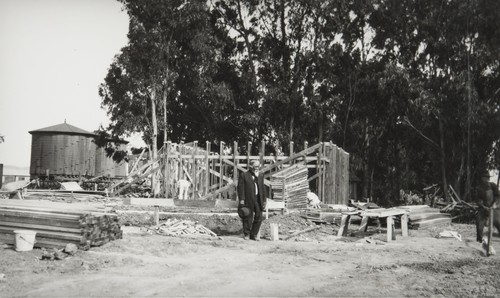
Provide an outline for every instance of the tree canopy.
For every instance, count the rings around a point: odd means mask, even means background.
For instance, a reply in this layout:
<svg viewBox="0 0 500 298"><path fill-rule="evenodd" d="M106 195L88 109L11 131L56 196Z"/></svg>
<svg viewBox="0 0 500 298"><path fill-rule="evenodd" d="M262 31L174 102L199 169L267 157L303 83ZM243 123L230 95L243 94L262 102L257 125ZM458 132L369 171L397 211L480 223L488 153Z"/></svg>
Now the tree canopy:
<svg viewBox="0 0 500 298"><path fill-rule="evenodd" d="M273 151L284 150L290 140L298 144L331 141L351 153L351 168L363 181L363 196L377 199L381 204L398 203L400 189L419 190L430 184L452 185L465 198L469 198L475 178L482 168L500 168L500 111L500 31L500 3L495 0L446 1L420 0L389 1L385 0L202 0L120 0L130 17L129 42L116 57L99 89L103 107L107 109L112 124L105 129L111 136L121 136L136 132L143 132L145 141L155 149L161 147L165 138L174 142L191 141L258 143L265 140Z"/></svg>

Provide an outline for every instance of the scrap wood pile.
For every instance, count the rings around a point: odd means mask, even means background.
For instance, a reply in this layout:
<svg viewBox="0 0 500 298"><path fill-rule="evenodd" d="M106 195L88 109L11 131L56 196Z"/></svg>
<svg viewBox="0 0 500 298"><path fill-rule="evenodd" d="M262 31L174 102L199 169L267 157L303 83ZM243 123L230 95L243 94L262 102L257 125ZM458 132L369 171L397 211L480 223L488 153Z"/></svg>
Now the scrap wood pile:
<svg viewBox="0 0 500 298"><path fill-rule="evenodd" d="M452 201L450 203L446 204L441 208L441 212L449 213L453 219L459 222L465 222L467 223L475 220L476 213L478 208L477 204L473 203L469 203L462 200L460 198L455 191L453 187L449 186L449 197Z"/></svg>
<svg viewBox="0 0 500 298"><path fill-rule="evenodd" d="M276 201L285 201L285 208L290 209L303 208L307 208L307 193L309 190L308 175L308 171L306 166L302 164L297 164L279 171L271 176L271 186L273 190L273 199Z"/></svg>
<svg viewBox="0 0 500 298"><path fill-rule="evenodd" d="M397 208L409 210L408 220L409 219L408 227L412 229L426 228L427 227L442 225L447 225L451 224L451 214L441 212L441 210L437 208L433 208L427 205L414 205L410 206L401 206Z"/></svg>
<svg viewBox="0 0 500 298"><path fill-rule="evenodd" d="M116 182L110 186L111 192L113 196L119 195L134 184L143 182L147 178L159 172L161 168L160 159L159 157L140 166L139 166L144 150L134 164L128 176L123 179ZM158 153L158 156L162 156L163 147Z"/></svg>
<svg viewBox="0 0 500 298"><path fill-rule="evenodd" d="M35 202L28 204L24 201L6 200L1 200L0 205L0 241L9 244L15 244L15 230L31 230L36 232L36 237L34 247L45 248L65 248L67 244L71 243L76 245L80 249L86 250L93 246L99 246L116 239L121 239L123 234L116 214L105 213L73 207L69 205L63 209L59 204L57 207Z"/></svg>
<svg viewBox="0 0 500 298"><path fill-rule="evenodd" d="M146 229L153 233L160 234L170 236L198 236L219 237L214 232L200 224L196 222L188 220L168 219L167 221Z"/></svg>

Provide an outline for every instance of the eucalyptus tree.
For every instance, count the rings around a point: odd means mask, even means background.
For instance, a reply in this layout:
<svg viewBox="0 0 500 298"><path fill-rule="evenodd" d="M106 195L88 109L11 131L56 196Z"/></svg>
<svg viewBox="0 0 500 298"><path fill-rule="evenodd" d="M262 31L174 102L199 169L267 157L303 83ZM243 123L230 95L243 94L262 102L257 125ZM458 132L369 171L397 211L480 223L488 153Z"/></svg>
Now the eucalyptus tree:
<svg viewBox="0 0 500 298"><path fill-rule="evenodd" d="M418 81L421 88L419 96L410 100L412 107L406 115L405 121L417 137L422 137L422 141L437 150L427 152L432 165L428 174L435 177L439 172L446 195L449 180L454 181L458 191L462 190L465 197L469 197L472 173L471 168L483 167L493 141L499 137L498 132L493 132L488 126L498 127L494 120L498 118L498 95L499 81L498 30L494 30L500 11L498 1L414 1L410 0L396 1L378 0L370 22L376 33L374 41L378 48L385 51L385 60L394 62L407 68L412 78Z"/></svg>
<svg viewBox="0 0 500 298"><path fill-rule="evenodd" d="M233 108L230 82L232 67L226 53L232 51L225 34L220 34L211 15L206 1L135 1L121 0L129 15L130 23L128 36L129 42L115 58L104 81L99 88L103 107L107 108L111 123L107 129L113 135L124 135L134 132L144 133L146 143L151 146L153 159L157 157L158 141L166 142L167 138L176 141L187 139L192 140L201 137L201 141L216 135L219 130L217 126L226 123L227 117L223 116L227 109ZM164 129L163 138L159 133L159 127ZM232 111L225 114L232 115Z"/></svg>
<svg viewBox="0 0 500 298"><path fill-rule="evenodd" d="M327 17L331 15L327 10L330 4L323 1L257 0L252 1L232 0L213 0L214 13L218 16L220 25L228 29L237 43L238 75L247 79L240 87L244 90L248 104L247 124L254 128L250 140L261 140L265 138L274 142L277 147L291 140L300 144L305 140L324 141L324 131L329 129L334 118L333 111L333 94L331 90L335 83L330 80L328 72L331 68L327 63L335 61L337 52L331 49L333 43L325 26Z"/></svg>
<svg viewBox="0 0 500 298"><path fill-rule="evenodd" d="M205 140L216 135L221 139L217 132L222 122L231 121L228 117L234 114L233 90L238 83L233 67L231 57L234 45L225 32L221 33L215 22L206 1L133 1L123 0L122 2L130 17L129 42L115 58L99 91L103 99L102 104L108 111L111 117L110 131L116 134L123 134L137 131L145 133L147 143L152 145L154 151L158 146L154 145L157 140L171 139L175 141L198 139ZM157 124L164 130L163 138L155 128Z"/></svg>

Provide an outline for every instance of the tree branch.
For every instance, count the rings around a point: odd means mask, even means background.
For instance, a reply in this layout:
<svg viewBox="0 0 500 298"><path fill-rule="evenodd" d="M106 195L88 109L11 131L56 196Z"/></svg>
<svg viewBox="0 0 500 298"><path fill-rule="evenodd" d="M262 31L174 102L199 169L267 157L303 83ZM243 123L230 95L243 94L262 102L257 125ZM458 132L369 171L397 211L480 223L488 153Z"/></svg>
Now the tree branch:
<svg viewBox="0 0 500 298"><path fill-rule="evenodd" d="M403 123L404 123L415 130L421 137L432 145L435 149L440 150L440 146L435 142L433 140L426 136L410 122L408 118L405 115L404 119Z"/></svg>

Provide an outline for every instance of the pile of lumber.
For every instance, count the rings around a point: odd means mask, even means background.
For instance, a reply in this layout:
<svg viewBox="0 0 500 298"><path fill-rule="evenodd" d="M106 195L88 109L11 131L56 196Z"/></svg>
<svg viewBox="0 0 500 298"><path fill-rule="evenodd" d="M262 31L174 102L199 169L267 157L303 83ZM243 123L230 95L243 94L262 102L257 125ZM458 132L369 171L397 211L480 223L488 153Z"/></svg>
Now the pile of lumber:
<svg viewBox="0 0 500 298"><path fill-rule="evenodd" d="M44 204L49 202L31 202L12 200L0 200L0 242L11 244L15 244L15 230L31 230L36 232L36 237L34 247L45 248L63 248L70 243L77 245L79 249L86 250L93 246L99 246L116 239L121 239L123 234L116 214L98 212L75 206L66 203L63 209L60 205Z"/></svg>
<svg viewBox="0 0 500 298"><path fill-rule="evenodd" d="M285 201L285 208L290 209L307 208L307 193L309 190L308 175L308 171L306 166L302 164L297 164L279 171L271 176L271 185L273 192L273 199L276 201Z"/></svg>
<svg viewBox="0 0 500 298"><path fill-rule="evenodd" d="M319 209L307 208L309 209L304 209L300 211L301 218L302 217L308 219L314 222L323 223L336 223L340 222L342 216L342 212L326 208Z"/></svg>
<svg viewBox="0 0 500 298"><path fill-rule="evenodd" d="M308 219L315 222L328 223L340 223L343 213L356 211L355 208L344 205L327 205L327 208L323 208L317 209L309 208L301 210L300 213L301 217Z"/></svg>
<svg viewBox="0 0 500 298"><path fill-rule="evenodd" d="M147 229L153 233L171 236L200 236L217 237L217 234L216 234L207 228L202 225L192 221L188 220L168 219L167 221L160 224Z"/></svg>
<svg viewBox="0 0 500 298"><path fill-rule="evenodd" d="M433 208L427 205L417 205L413 206L402 206L397 208L409 210L409 227L413 229L425 228L434 226L438 226L447 225L451 224L452 219L450 214L441 212L441 210L437 208Z"/></svg>

